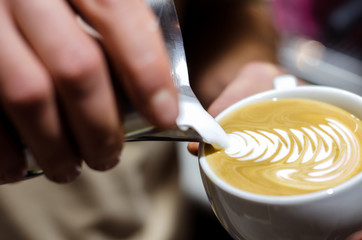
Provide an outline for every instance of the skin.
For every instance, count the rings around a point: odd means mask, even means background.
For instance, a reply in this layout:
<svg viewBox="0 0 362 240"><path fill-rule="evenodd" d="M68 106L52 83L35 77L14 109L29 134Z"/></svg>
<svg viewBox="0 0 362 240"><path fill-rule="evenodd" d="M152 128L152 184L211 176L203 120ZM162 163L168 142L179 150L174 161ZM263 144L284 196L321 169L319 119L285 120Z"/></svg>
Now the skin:
<svg viewBox="0 0 362 240"><path fill-rule="evenodd" d="M4 182L14 182L23 179L26 171L26 166L23 150L25 144L34 155L39 165L50 180L61 183L71 181L78 176L83 161L90 167L97 170L107 170L118 163L123 141L121 114L105 57L107 57L117 76L116 80L140 112L152 123L162 129L174 125L177 114L177 95L172 82L166 51L155 17L143 0L55 0L51 1L33 0L0 0L0 27L2 34L0 41L0 179ZM268 63L258 62L246 65L232 81L227 80L226 87L209 108L209 112L214 116L231 104L252 94L272 88L272 79L283 71ZM97 32L98 40L90 35L81 27L76 19L76 12L85 18ZM347 240L355 240L362 239L362 233L358 232L350 236ZM192 142L188 148L193 154L197 154L198 145ZM200 86L199 91L210 92L209 89Z"/></svg>
<svg viewBox="0 0 362 240"><path fill-rule="evenodd" d="M69 182L79 175L82 161L95 170L108 170L118 163L123 141L121 114L110 76L106 55L117 76L115 80L127 94L129 99L146 118L157 127L166 128L173 125L178 114L177 101L177 94L172 81L166 51L156 19L151 10L142 0L126 0L122 1L110 0L73 0L69 1L59 0L48 1L36 0L0 0L0 26L2 33L0 44L0 181L13 182L23 179L26 167L23 151L24 145L29 148L47 177L56 182ZM90 23L100 36L97 40L82 29L78 21L74 9ZM159 114L161 109L168 114Z"/></svg>
<svg viewBox="0 0 362 240"><path fill-rule="evenodd" d="M360 232L357 232L348 237L346 240L362 240L362 231L358 231Z"/></svg>

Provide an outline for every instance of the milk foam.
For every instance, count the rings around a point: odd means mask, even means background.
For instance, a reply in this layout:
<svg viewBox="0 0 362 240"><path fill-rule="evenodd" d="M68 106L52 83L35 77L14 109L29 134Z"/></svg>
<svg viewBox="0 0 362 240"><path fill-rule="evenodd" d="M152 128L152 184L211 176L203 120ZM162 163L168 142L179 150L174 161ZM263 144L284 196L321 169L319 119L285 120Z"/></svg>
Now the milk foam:
<svg viewBox="0 0 362 240"><path fill-rule="evenodd" d="M307 193L331 188L346 181L362 171L362 161L360 151L362 144L362 122L352 114L340 108L326 103L304 99L282 99L262 101L248 105L234 111L220 120L220 124L228 135L230 146L223 150L218 150L208 146L204 147L208 163L215 173L224 181L235 187L250 192L269 195L291 195Z"/></svg>
<svg viewBox="0 0 362 240"><path fill-rule="evenodd" d="M285 161L281 169L277 170L275 174L280 178L290 181L296 181L293 177L299 172L301 168L292 163L298 162L302 165L310 164L310 172L304 175L304 181L317 182L328 181L339 177L345 169L341 167L350 159L352 155L356 158L360 157L358 142L353 132L338 121L331 119L326 119L327 123L316 126L308 126L297 129L291 128L287 129L255 130L235 131L228 134L230 145L225 151L228 156L239 161L243 161L264 162L262 161L274 162Z"/></svg>

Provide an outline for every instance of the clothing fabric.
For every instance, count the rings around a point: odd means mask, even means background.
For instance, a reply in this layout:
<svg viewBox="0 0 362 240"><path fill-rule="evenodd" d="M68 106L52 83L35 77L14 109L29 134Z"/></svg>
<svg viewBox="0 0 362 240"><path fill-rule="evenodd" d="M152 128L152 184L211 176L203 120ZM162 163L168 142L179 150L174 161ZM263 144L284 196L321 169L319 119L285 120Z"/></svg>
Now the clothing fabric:
<svg viewBox="0 0 362 240"><path fill-rule="evenodd" d="M139 142L137 143L127 143L121 157L121 163L114 169L108 172L96 172L85 167L79 178L72 183L63 185L56 184L49 181L44 177L40 177L15 184L0 186L0 240L102 240L121 239L132 240L155 239L160 240L183 239L178 227L181 221L182 201L178 185L178 179L177 162L175 158L175 149L172 143L162 142Z"/></svg>

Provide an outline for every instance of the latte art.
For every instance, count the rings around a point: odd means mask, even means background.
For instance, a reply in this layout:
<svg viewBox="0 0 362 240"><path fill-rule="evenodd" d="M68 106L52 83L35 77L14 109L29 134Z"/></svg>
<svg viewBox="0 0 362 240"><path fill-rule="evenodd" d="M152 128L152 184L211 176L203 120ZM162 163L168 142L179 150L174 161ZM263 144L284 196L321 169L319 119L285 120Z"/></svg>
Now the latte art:
<svg viewBox="0 0 362 240"><path fill-rule="evenodd" d="M276 170L275 175L286 180L295 181L299 180L293 177L293 173L301 172L303 165L309 170L301 174L304 181L319 182L330 180L337 178L343 174L348 174L344 168L341 172L341 166L347 163L350 158L354 158L359 159L358 142L354 137L353 133L337 122L330 120L331 122L327 125L321 125L317 127L284 130L280 129L274 129L271 131L256 131L234 132L228 135L231 139L231 146L224 151L227 155L240 161L253 161L258 162L265 161L274 162L285 161L285 169ZM293 163L298 162L298 167ZM333 151L340 148L340 151ZM349 170L353 171L353 168Z"/></svg>
<svg viewBox="0 0 362 240"><path fill-rule="evenodd" d="M208 161L214 169L224 180L237 187L252 192L275 195L284 195L297 194L316 191L334 186L350 178L361 171L360 149L362 130L360 121L350 114L343 110L327 104L308 100L289 99L289 100L268 101L267 103L259 103L254 106L249 106L220 122L230 137L230 146L224 151L214 152L209 148L206 154Z"/></svg>

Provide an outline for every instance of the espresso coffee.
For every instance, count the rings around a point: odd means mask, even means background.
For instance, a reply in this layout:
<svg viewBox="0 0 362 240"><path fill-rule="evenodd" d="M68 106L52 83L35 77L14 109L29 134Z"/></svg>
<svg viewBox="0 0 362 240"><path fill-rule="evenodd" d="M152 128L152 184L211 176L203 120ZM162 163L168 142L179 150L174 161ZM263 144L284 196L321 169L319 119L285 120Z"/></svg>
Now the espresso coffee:
<svg viewBox="0 0 362 240"><path fill-rule="evenodd" d="M276 99L254 103L236 110L219 121L220 125L224 128L230 139L230 146L224 150L216 150L209 145L205 145L205 153L208 164L218 177L228 184L245 191L259 194L280 196L302 194L331 188L351 178L361 171L362 165L360 149L362 145L362 124L360 120L350 113L338 107L319 101L303 99Z"/></svg>

